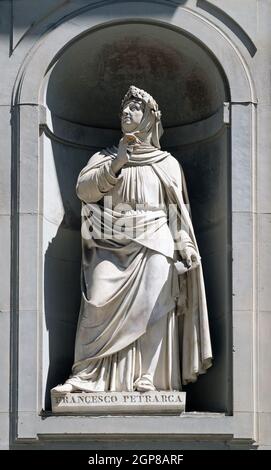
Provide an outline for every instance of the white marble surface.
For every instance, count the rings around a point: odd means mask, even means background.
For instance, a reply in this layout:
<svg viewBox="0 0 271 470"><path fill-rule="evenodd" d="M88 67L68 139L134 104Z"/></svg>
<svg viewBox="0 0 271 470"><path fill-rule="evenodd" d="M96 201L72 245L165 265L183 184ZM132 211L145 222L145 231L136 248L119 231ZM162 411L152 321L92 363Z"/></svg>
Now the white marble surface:
<svg viewBox="0 0 271 470"><path fill-rule="evenodd" d="M11 138L10 115L10 110L8 106L0 106L0 136L6 136L0 139L0 145L1 155L5 156L5 160L1 161L0 164L1 171L0 172L0 214L6 215L10 213L10 200L11 178L11 170L10 165L7 165L7 161L10 153L11 147Z"/></svg>
<svg viewBox="0 0 271 470"><path fill-rule="evenodd" d="M253 406L253 354L251 346L247 339L252 336L253 330L253 318L252 311L235 311L235 326L233 330L233 382L239 384L233 397L234 403L234 410L240 412L248 412Z"/></svg>
<svg viewBox="0 0 271 470"><path fill-rule="evenodd" d="M270 387L267 387L266 384L270 375L271 353L270 343L271 329L271 310L268 311L260 311L259 316L259 335L260 339L259 352L259 361L260 365L259 372L259 412L269 414L269 428L271 432L271 400Z"/></svg>
<svg viewBox="0 0 271 470"><path fill-rule="evenodd" d="M259 440L260 444L266 446L266 445L270 445L271 425L271 412L262 412L260 413L259 414Z"/></svg>
<svg viewBox="0 0 271 470"><path fill-rule="evenodd" d="M149 392L96 392L86 393L82 392L66 393L51 392L52 406L53 413L91 414L94 413L104 413L108 414L115 413L120 413L124 414L128 412L131 413L170 413L179 414L185 411L185 403L186 393L173 391L151 391Z"/></svg>

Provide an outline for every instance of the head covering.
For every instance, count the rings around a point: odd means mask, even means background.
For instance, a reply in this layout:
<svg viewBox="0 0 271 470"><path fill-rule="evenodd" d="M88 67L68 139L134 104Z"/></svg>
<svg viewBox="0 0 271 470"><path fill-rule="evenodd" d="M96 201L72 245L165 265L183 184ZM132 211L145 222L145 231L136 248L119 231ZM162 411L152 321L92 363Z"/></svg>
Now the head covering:
<svg viewBox="0 0 271 470"><path fill-rule="evenodd" d="M160 149L160 138L163 133L163 129L161 121L161 113L156 102L152 96L143 90L136 87L133 84L125 95L121 105L121 111L128 102L134 99L141 101L145 104L145 108L144 112L143 117L137 129L133 130L135 134L136 132L140 140L140 133L142 137L152 131L151 136L151 143L153 147Z"/></svg>

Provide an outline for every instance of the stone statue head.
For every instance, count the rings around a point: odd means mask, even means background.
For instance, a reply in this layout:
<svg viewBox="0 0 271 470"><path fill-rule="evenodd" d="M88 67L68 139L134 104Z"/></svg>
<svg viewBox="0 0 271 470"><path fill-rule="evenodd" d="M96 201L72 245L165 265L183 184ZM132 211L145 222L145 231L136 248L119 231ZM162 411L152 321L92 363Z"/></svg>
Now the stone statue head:
<svg viewBox="0 0 271 470"><path fill-rule="evenodd" d="M143 140L148 135L150 135L150 142L155 148L160 148L160 138L163 132L161 120L161 113L159 110L158 105L152 96L143 90L132 85L125 95L121 105L121 125L123 133L135 133Z"/></svg>

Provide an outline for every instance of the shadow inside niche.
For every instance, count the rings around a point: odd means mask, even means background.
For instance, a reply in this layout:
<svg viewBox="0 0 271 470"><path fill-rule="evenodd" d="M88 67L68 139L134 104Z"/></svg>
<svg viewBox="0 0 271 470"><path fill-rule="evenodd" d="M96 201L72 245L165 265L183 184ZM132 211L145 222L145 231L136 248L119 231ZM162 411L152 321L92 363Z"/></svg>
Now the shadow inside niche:
<svg viewBox="0 0 271 470"><path fill-rule="evenodd" d="M81 236L80 201L77 197L75 189L78 175L80 171L85 165L89 157L90 152L63 145L64 144L52 140L52 157L48 153L45 163L44 172L48 171L47 184L45 191L48 216L44 221L44 239L48 244L45 254L44 265L44 301L45 329L43 339L43 378L45 385L45 393L44 402L45 410L50 410L51 406L50 392L51 388L65 381L69 376L73 361L75 336L81 297L80 281L81 259ZM54 179L49 177L50 173L50 165L54 167L57 178L57 185ZM61 223L58 216L58 206L63 207L64 213Z"/></svg>
<svg viewBox="0 0 271 470"><path fill-rule="evenodd" d="M231 257L230 224L230 214L228 160L228 132L225 127L222 134L210 141L186 147L170 149L172 153L182 164L188 185L194 227L202 259L204 273L214 358L214 365L205 376L201 376L195 384L189 384L185 389L187 393L187 411L231 412L231 363L229 351L231 342L230 301L231 284L229 262ZM68 164L67 151L62 161L62 153L59 148L55 148L55 152L59 186L64 204L65 215L46 251L44 277L45 315L46 326L48 333L48 347L44 347L44 372L48 368L45 402L45 410L51 410L50 391L56 384L63 383L68 377L73 363L75 336L81 296L80 281L81 252L80 209L73 204L75 181L78 169L71 170L72 166ZM83 166L82 161L77 163Z"/></svg>
<svg viewBox="0 0 271 470"><path fill-rule="evenodd" d="M183 388L187 392L186 411L231 413L232 407L232 366L231 362L232 338L231 307L231 199L229 153L229 131L221 122L221 132L209 140L177 148L169 149L182 165L188 188L192 217L192 221L201 257L205 284L211 340L214 360L213 365L205 375L201 375L195 383L191 383Z"/></svg>
<svg viewBox="0 0 271 470"><path fill-rule="evenodd" d="M187 411L231 412L231 343L231 276L230 271L231 249L231 223L229 137L229 131L221 121L221 131L210 139L167 149L182 163L186 178L192 211L193 223L202 259L205 281L214 359L214 366L194 384L187 385ZM46 383L45 410L50 410L50 390L56 385L65 381L69 376L73 361L76 328L81 296L80 283L81 248L80 215L80 202L76 195L75 189L77 176L94 150L70 147L58 142L53 142L53 156L57 179L57 191L49 177L48 180L49 202L53 203L55 197L60 197L65 216L58 227L50 222L48 226L50 242L45 255L44 288L45 302L45 318L48 335L43 338L43 353L44 375L47 374Z"/></svg>
<svg viewBox="0 0 271 470"><path fill-rule="evenodd" d="M80 251L81 243L81 237L80 230L72 230L61 224L58 229L57 233L49 245L45 255L44 282L45 316L46 327L48 334L48 348L44 348L48 355L45 361L48 365L48 369L45 396L45 410L51 410L51 403L50 390L59 383L63 383L68 377L73 363L75 336L81 296L80 283L80 275L81 263L80 258L73 256Z"/></svg>

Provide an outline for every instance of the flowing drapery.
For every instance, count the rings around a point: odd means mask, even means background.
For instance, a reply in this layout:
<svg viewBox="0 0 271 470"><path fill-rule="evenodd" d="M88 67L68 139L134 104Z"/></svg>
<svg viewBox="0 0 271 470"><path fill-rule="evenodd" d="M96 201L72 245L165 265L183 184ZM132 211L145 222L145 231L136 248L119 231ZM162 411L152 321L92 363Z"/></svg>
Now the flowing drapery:
<svg viewBox="0 0 271 470"><path fill-rule="evenodd" d="M203 276L201 266L179 277L173 263L181 257L182 249L188 244L198 250L187 204L187 196L181 169L177 161L167 152L150 149L132 154L128 164L117 178L110 170L111 161L116 157L117 148L112 148L94 155L78 177L77 193L83 203L82 240L82 299L75 345L75 361L69 382L83 390L133 390L142 377L159 389L180 389L181 385L196 380L198 374L203 373L210 367L212 358ZM171 226L168 221L168 208L170 204L176 211L176 220ZM129 204L128 208L123 211L123 204ZM107 202L105 196L111 196L111 201ZM179 356L179 345L181 350L181 367ZM182 323L181 331L177 323Z"/></svg>

